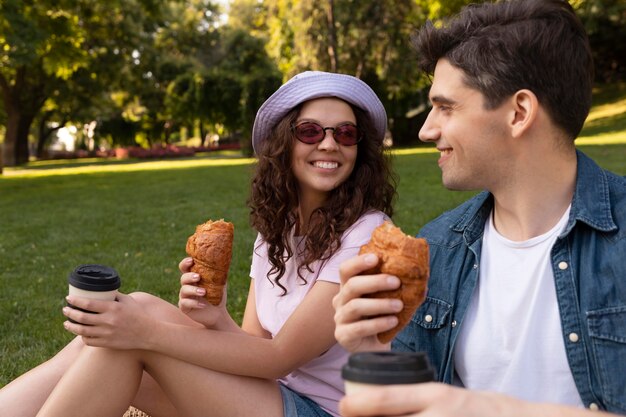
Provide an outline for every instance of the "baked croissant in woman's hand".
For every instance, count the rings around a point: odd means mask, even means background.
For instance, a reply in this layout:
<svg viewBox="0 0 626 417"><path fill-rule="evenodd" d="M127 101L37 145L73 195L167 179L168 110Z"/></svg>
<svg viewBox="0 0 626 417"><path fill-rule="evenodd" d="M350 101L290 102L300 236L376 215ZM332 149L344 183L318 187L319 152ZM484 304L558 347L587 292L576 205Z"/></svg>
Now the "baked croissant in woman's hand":
<svg viewBox="0 0 626 417"><path fill-rule="evenodd" d="M425 239L415 238L404 234L400 229L388 221L375 229L369 243L361 247L359 254L374 253L379 257L379 264L364 274L377 274L382 273L396 276L403 282L397 290L377 292L369 296L375 298L394 298L402 300L404 307L397 315L398 319L398 325L392 329L378 334L378 340L382 343L388 343L408 322L416 310L425 300L429 275L429 254L428 245Z"/></svg>
<svg viewBox="0 0 626 417"><path fill-rule="evenodd" d="M191 271L199 274L201 278L198 285L206 289L205 299L213 305L218 305L222 302L223 291L227 280L229 267L231 262L234 227L232 223L221 220L215 221L209 221L205 223L198 225L194 234L188 238L186 246L186 253L192 257L194 262Z"/></svg>

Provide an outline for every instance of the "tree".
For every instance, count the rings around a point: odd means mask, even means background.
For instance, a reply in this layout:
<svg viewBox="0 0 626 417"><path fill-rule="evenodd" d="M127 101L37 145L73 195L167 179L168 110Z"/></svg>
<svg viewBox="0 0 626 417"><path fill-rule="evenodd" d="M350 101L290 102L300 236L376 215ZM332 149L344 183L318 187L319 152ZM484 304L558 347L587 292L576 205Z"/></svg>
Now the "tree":
<svg viewBox="0 0 626 417"><path fill-rule="evenodd" d="M253 122L258 109L267 98L281 85L282 77L275 64L266 53L263 40L250 35L247 31L240 29L226 28L222 31L220 60L219 67L224 74L234 74L240 86L239 104L237 112L225 117L224 122L232 131L241 133L241 143L245 153L251 154L251 134ZM215 103L224 112L226 103ZM223 96L227 96L225 91ZM234 81L229 85L233 85Z"/></svg>
<svg viewBox="0 0 626 417"><path fill-rule="evenodd" d="M0 83L7 120L4 147L4 163L10 166L25 162L28 158L28 145L27 141L28 131L33 120L45 102L46 96L45 86L56 77L65 78L79 67L85 64L85 58L76 47L75 38L82 38L81 30L68 15L61 13L48 13L37 5L25 3L14 0L6 0L0 7L0 26L2 30L1 39L4 46L0 52L0 59L3 64L0 68ZM67 57L58 53L63 49L67 50ZM59 34L52 38L51 33Z"/></svg>
<svg viewBox="0 0 626 417"><path fill-rule="evenodd" d="M585 26L589 36L595 66L596 80L602 83L613 82L626 79L626 3L622 0L569 0L572 4Z"/></svg>
<svg viewBox="0 0 626 417"><path fill-rule="evenodd" d="M300 71L311 69L351 74L366 81L378 94L387 110L395 143L402 144L417 136L409 131L406 114L424 100L421 91L428 81L417 70L409 43L410 34L425 20L414 0L382 0L374 2L361 2L354 0L339 1L328 0L313 2L297 0L266 0L266 24L269 35L267 49L287 78Z"/></svg>
<svg viewBox="0 0 626 417"><path fill-rule="evenodd" d="M28 136L31 125L48 99L62 86L67 85L73 77L88 74L89 79L98 80L101 87L110 86L111 82L124 73L123 68L133 61L133 53L141 49L140 45L151 37L161 3L155 0L113 0L105 3L87 0L4 0L0 5L0 61L0 88L7 117L3 154L5 165L12 166L28 161Z"/></svg>
<svg viewBox="0 0 626 417"><path fill-rule="evenodd" d="M108 90L114 82L109 76L93 77L91 71L82 68L74 73L72 77L63 83L56 83L35 120L36 128L36 149L35 156L41 158L45 156L45 151L54 133L69 124L81 126L88 124L95 120L101 120L116 106L111 98Z"/></svg>
<svg viewBox="0 0 626 417"><path fill-rule="evenodd" d="M6 116L2 100L0 100L0 138L4 137L4 130L3 126L7 125L6 124ZM3 160L2 156L3 144L1 140L0 142L0 174L2 174L3 170Z"/></svg>
<svg viewBox="0 0 626 417"><path fill-rule="evenodd" d="M244 31L223 24L219 19L219 11L209 0L188 0L183 2L172 1L165 4L167 21L162 23L154 34L153 44L144 44L142 50L136 54L137 62L119 84L115 109L100 123L99 134L109 135L117 141L117 136L113 134L123 127L146 138L148 142L169 141L169 135L174 127L199 128L201 138L205 138L208 129L224 131L230 134L241 134L243 147L249 147L249 132L253 123L249 108L253 106L255 111L265 98L280 85L281 77L264 49L264 42ZM120 137L124 142L128 142L129 137Z"/></svg>
<svg viewBox="0 0 626 417"><path fill-rule="evenodd" d="M185 63L184 70L177 73L166 88L164 100L166 113L171 119L189 125L199 125L202 132L206 126L221 126L228 134L240 136L243 148L250 149L250 132L255 112L261 104L281 83L281 75L265 51L264 42L243 29L236 23L232 25L220 25L211 19L217 13L195 13L191 5L187 5L192 9L185 14L184 18L172 19L176 22L160 33L157 43L162 53ZM251 107L254 112L251 117Z"/></svg>

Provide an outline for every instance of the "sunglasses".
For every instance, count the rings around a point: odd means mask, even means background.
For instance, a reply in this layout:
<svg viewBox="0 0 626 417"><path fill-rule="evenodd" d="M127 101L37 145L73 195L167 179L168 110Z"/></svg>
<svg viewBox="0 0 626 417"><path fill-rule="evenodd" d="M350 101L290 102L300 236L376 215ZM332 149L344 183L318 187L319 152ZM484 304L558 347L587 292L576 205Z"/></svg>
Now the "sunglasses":
<svg viewBox="0 0 626 417"><path fill-rule="evenodd" d="M325 127L313 122L303 122L292 126L293 133L298 140L306 144L315 144L324 140L327 130L332 130L334 140L341 145L346 146L354 146L362 139L362 135L359 132L357 126L351 123L345 123L332 127Z"/></svg>

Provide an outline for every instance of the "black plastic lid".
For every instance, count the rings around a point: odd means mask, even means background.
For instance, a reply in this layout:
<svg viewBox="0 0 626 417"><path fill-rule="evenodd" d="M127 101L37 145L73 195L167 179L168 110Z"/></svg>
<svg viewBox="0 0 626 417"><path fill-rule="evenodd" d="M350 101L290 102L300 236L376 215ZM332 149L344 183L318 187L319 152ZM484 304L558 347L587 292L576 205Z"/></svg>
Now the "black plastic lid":
<svg viewBox="0 0 626 417"><path fill-rule="evenodd" d="M416 383L433 381L435 377L434 369L432 368L425 352L362 352L352 354L349 358L348 363L342 367L342 375L343 379L355 382L386 385L391 384L399 384Z"/></svg>
<svg viewBox="0 0 626 417"><path fill-rule="evenodd" d="M88 291L112 291L120 288L121 284L120 278L116 270L107 266L95 264L87 264L79 266L69 274L68 281L71 286Z"/></svg>

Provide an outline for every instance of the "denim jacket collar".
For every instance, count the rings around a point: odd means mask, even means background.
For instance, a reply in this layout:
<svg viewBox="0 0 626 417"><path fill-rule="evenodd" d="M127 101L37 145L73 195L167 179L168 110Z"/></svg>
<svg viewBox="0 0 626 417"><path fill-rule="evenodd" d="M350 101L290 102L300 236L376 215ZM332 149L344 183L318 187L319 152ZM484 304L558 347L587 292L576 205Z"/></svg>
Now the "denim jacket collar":
<svg viewBox="0 0 626 417"><path fill-rule="evenodd" d="M608 181L605 172L592 160L577 149L577 179L568 223L562 235L567 235L578 221L584 222L591 227L601 231L613 231L618 229L611 212ZM475 197L451 228L455 232L463 233L466 242L469 246L482 236L484 225L493 207L493 197L488 191L484 191Z"/></svg>
<svg viewBox="0 0 626 417"><path fill-rule="evenodd" d="M564 235L568 234L577 220L585 223L591 227L604 232L613 231L618 229L612 214L609 193L609 186L606 172L599 167L594 161L579 151L577 151L577 157L578 161L576 187L574 195L569 220Z"/></svg>

